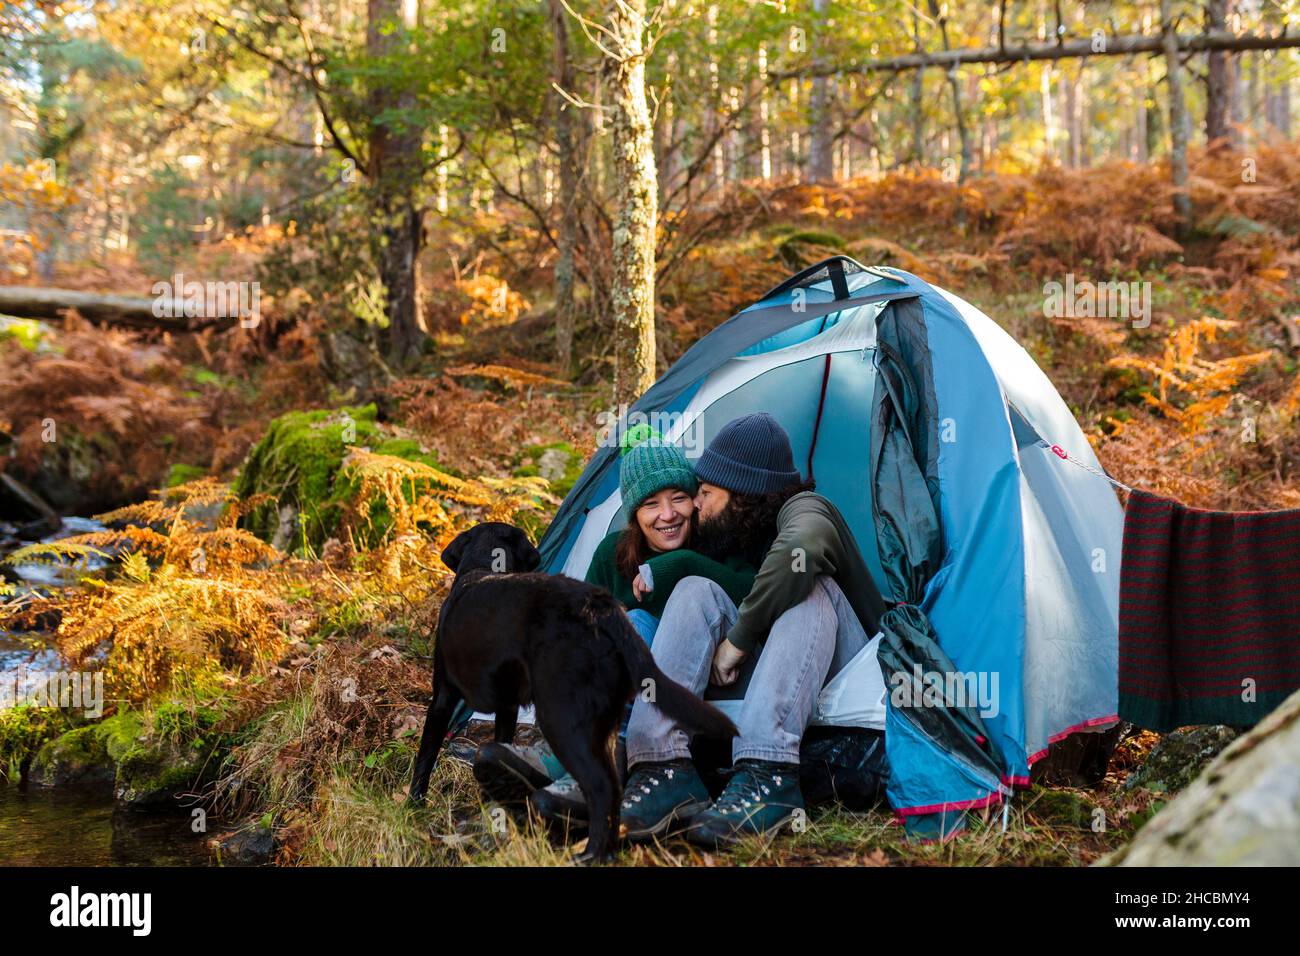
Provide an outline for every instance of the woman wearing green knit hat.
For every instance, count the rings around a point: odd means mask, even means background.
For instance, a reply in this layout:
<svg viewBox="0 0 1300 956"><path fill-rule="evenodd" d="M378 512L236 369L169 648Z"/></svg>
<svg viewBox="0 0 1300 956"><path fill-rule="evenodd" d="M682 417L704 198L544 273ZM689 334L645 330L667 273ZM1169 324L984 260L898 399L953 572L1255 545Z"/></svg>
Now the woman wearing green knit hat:
<svg viewBox="0 0 1300 956"><path fill-rule="evenodd" d="M694 497L698 487L696 476L681 449L644 425L629 430L623 437L619 477L625 527L608 535L597 547L585 580L606 587L623 603L639 633L650 643L661 614L675 583L688 576L704 576L743 598L753 583L756 567L739 559L722 563L702 556L688 547L694 528Z"/></svg>
<svg viewBox="0 0 1300 956"><path fill-rule="evenodd" d="M678 582L687 577L700 576L714 580L738 606L753 586L757 568L739 555L720 562L690 550L698 481L682 450L645 425L630 429L623 436L619 477L625 527L606 536L596 548L585 581L607 588L624 606L636 631L651 644L667 599ZM475 775L494 800L508 802L519 781L554 781L532 792L529 801L545 819L584 819L587 805L578 785L544 747L485 746L475 763Z"/></svg>

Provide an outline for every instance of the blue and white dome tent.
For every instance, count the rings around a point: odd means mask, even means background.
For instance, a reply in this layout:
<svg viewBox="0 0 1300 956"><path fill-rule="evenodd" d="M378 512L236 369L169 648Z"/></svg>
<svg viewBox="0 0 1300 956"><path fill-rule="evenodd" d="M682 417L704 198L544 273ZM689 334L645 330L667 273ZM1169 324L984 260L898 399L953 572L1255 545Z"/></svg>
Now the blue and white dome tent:
<svg viewBox="0 0 1300 956"><path fill-rule="evenodd" d="M800 468L844 514L882 593L891 605L876 639L822 691L816 721L822 724L884 728L890 765L889 802L916 836L948 835L960 826L966 810L1000 803L1056 741L1076 732L1104 729L1117 721L1117 623L1123 512L1112 490L1083 468L1067 467L1053 446L1089 469L1101 468L1066 404L1027 352L994 322L968 303L901 270L863 266L847 257L833 257L799 273L701 339L630 409L626 421L646 416L673 423L665 436L696 456L724 424L743 413L768 410L788 429ZM540 545L545 570L582 578L600 539L621 525L616 441L604 442L563 503ZM923 691L941 682L951 693L945 702Z"/></svg>

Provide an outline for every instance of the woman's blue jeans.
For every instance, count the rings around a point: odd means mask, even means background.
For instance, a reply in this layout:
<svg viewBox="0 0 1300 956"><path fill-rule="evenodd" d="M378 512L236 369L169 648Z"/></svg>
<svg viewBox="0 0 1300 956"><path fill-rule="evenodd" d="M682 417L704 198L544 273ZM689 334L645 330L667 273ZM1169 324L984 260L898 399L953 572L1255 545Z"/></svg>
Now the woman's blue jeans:
<svg viewBox="0 0 1300 956"><path fill-rule="evenodd" d="M648 612L640 609L634 609L626 613L628 618L637 632L645 641L648 646L653 646L653 640L659 624L659 620ZM628 723L633 706L629 702L620 726L619 734L620 738L625 738Z"/></svg>

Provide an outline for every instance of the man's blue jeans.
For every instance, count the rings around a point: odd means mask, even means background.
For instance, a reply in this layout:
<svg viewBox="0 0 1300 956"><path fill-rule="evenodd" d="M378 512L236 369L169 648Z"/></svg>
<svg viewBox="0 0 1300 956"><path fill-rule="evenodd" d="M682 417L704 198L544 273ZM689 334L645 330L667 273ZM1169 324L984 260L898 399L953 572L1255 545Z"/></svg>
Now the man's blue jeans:
<svg viewBox="0 0 1300 956"><path fill-rule="evenodd" d="M733 741L733 760L754 759L783 763L798 763L802 735L811 721L822 686L857 655L869 640L851 605L833 578L819 574L808 597L781 615L773 624L746 691L738 724L741 734ZM653 648L656 662L665 674L701 697L708 684L715 649L736 619L737 607L716 582L700 577L686 577L678 583L666 605ZM627 731L628 765L664 761L690 757L688 735L655 704L637 696Z"/></svg>

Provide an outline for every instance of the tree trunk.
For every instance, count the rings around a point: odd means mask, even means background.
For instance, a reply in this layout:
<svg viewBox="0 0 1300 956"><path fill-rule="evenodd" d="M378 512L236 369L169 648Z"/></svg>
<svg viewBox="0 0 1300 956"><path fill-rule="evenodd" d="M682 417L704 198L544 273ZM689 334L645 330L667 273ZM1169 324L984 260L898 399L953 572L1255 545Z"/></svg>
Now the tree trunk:
<svg viewBox="0 0 1300 956"><path fill-rule="evenodd" d="M556 318L556 358L561 371L567 374L572 362L572 348L575 320L574 286L575 280L575 250L577 238L577 194L579 171L579 151L572 106L562 97L556 95L555 131L559 164L559 194L560 220L557 239L558 257L555 270ZM556 84L567 93L573 92L573 74L569 58L568 32L562 0L547 0L554 41L554 74Z"/></svg>
<svg viewBox="0 0 1300 956"><path fill-rule="evenodd" d="M718 44L717 20L719 11L716 4L711 4L707 10L709 59L708 66L710 83L709 120L706 126L710 138L713 142L712 155L714 202L718 201L727 184L727 169L725 153L725 136L718 133L723 122L723 103L720 79L720 69L715 50ZM613 0L616 5L621 0Z"/></svg>
<svg viewBox="0 0 1300 956"><path fill-rule="evenodd" d="M963 111L960 89L955 64L947 72L952 98L955 122L960 144L960 163L958 181L963 183L970 172L971 162L971 152L970 139ZM944 52L951 49L946 23L946 13L942 13L937 0L929 0L930 13L939 23Z"/></svg>
<svg viewBox="0 0 1300 956"><path fill-rule="evenodd" d="M924 90L923 86L924 70L917 69L913 72L911 88L912 162L918 164L923 163L924 153ZM920 23L919 12L912 8L913 36L917 52L921 54Z"/></svg>
<svg viewBox="0 0 1300 956"><path fill-rule="evenodd" d="M378 268L385 295L385 308L388 321L388 359L395 367L406 366L418 356L424 337L420 298L419 256L423 243L423 210L416 205L414 195L420 172L421 131L407 124L375 122L370 135L369 177L374 197L374 214L378 222ZM383 57L398 49L417 25L418 4L407 0L368 0L367 52L373 57ZM408 96L393 97L380 82L371 93L372 115L413 107Z"/></svg>
<svg viewBox="0 0 1300 956"><path fill-rule="evenodd" d="M825 75L813 78L809 108L810 129L809 134L808 177L811 182L831 182L834 178L832 149L830 80ZM822 37L825 17L826 0L813 0L812 6L814 17L811 42L815 53L818 49Z"/></svg>
<svg viewBox="0 0 1300 956"><path fill-rule="evenodd" d="M64 289L23 286L0 287L0 314L37 319L58 320L64 311L74 309L87 321L138 329L161 329L175 331L230 328L240 323L238 292L221 291L226 305L219 308L202 307L196 310L205 314L186 315L187 303L184 289L169 290L168 295L152 298L97 293Z"/></svg>
<svg viewBox="0 0 1300 956"><path fill-rule="evenodd" d="M611 49L604 68L612 106L613 171L615 180L616 214L613 236L613 275L611 295L616 332L615 404L632 403L653 384L655 377L655 256L657 205L657 178L654 160L652 130L645 89L645 0L614 0L608 13Z"/></svg>
<svg viewBox="0 0 1300 956"><path fill-rule="evenodd" d="M1185 235L1191 228L1191 206L1189 189L1188 146L1188 127L1178 46L1171 9L1171 0L1161 0L1161 12L1164 55L1166 59L1169 107L1171 177L1174 188L1174 205L1180 235Z"/></svg>
<svg viewBox="0 0 1300 956"><path fill-rule="evenodd" d="M1207 56L1207 82L1205 130L1207 143L1211 149L1225 148L1230 142L1229 110L1232 97L1230 90L1232 75L1228 51L1208 51ZM1207 28L1212 31L1226 30L1230 0L1207 0L1206 8Z"/></svg>
<svg viewBox="0 0 1300 956"><path fill-rule="evenodd" d="M1046 160L1053 163L1056 159L1056 120L1053 109L1052 68L1051 63L1044 63L1041 68L1039 88L1039 94L1044 132L1044 152Z"/></svg>
<svg viewBox="0 0 1300 956"><path fill-rule="evenodd" d="M771 151L770 128L770 105L768 91L768 65L766 45L761 44L758 53L760 93L758 117L759 117L759 176L764 181L770 181L773 175Z"/></svg>

